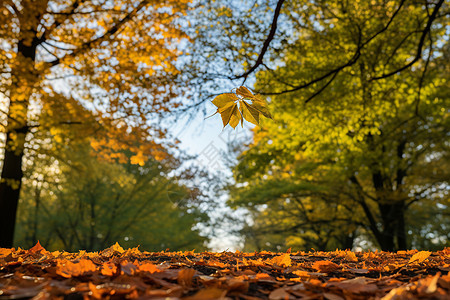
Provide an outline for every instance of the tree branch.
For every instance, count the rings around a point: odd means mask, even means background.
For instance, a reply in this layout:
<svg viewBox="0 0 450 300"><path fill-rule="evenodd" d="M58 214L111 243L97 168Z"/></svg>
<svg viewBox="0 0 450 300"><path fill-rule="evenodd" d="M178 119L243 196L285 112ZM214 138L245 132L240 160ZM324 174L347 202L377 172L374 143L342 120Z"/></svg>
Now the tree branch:
<svg viewBox="0 0 450 300"><path fill-rule="evenodd" d="M395 70L377 77L372 78L372 80L376 80L383 79L389 77L406 69L410 67L420 59L421 59L422 54L422 50L426 36L430 32L432 23L436 19L438 11L444 2L444 0L440 0L436 5L432 13L429 18L427 23L426 26L422 32L421 38L420 38L416 55L412 61L405 65Z"/></svg>
<svg viewBox="0 0 450 300"><path fill-rule="evenodd" d="M244 78L244 80L243 85L248 76L249 75L253 72L263 63L263 59L265 54L267 51L270 44L273 39L276 32L277 26L278 17L279 17L282 5L284 1L285 0L278 0L275 10L271 27L269 34L264 42L263 46L255 63L249 70L242 74L235 77L233 78L236 79Z"/></svg>
<svg viewBox="0 0 450 300"><path fill-rule="evenodd" d="M70 7L69 11L62 13L60 13L67 17L63 19L60 19L56 18L55 21L50 27L46 28L39 39L39 44L46 41L50 33L57 28L63 23L71 16L74 14L79 5L83 3L83 1L75 0Z"/></svg>
<svg viewBox="0 0 450 300"><path fill-rule="evenodd" d="M137 13L146 6L149 0L144 0L131 12L129 13L123 18L108 30L101 36L85 43L71 53L67 54L61 58L59 58L45 64L49 68L58 65L64 60L68 57L73 57L86 51L91 49L93 45L100 43L106 40L112 36L119 31L123 25L127 23Z"/></svg>

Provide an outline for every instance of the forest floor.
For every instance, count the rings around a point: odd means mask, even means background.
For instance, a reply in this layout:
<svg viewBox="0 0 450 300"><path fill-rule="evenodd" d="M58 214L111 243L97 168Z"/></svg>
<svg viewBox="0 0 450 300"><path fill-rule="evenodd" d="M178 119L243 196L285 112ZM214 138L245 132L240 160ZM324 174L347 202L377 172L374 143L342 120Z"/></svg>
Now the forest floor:
<svg viewBox="0 0 450 300"><path fill-rule="evenodd" d="M413 250L395 252L355 252L338 250L331 252L296 252L276 253L263 251L254 253L228 252L142 252L137 248L125 250L117 244L99 252L81 251L77 253L46 251L39 243L29 250L0 248L0 299L206 299L324 299L331 300L354 299L450 299L450 248L435 252Z"/></svg>

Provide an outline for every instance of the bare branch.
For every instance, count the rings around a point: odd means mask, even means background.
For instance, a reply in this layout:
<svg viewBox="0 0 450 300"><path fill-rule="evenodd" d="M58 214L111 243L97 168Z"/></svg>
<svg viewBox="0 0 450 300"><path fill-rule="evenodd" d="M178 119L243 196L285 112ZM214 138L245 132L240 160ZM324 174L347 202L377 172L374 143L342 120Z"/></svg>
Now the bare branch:
<svg viewBox="0 0 450 300"><path fill-rule="evenodd" d="M275 9L274 15L269 34L264 42L263 46L255 63L249 70L242 74L235 77L233 78L235 79L244 78L244 82L242 83L245 83L246 78L253 72L263 63L263 59L265 54L267 51L270 44L273 39L276 32L278 19L281 9L284 0L278 0L277 5Z"/></svg>

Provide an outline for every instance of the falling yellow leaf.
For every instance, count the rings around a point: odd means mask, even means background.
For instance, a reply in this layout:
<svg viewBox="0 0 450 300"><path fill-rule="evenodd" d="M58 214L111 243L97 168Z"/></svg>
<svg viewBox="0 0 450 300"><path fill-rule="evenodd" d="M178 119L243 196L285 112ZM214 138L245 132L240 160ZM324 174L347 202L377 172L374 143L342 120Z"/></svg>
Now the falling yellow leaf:
<svg viewBox="0 0 450 300"><path fill-rule="evenodd" d="M243 127L243 119L253 124L259 126L260 118L260 114L268 118L272 118L272 117L267 107L266 101L253 93L245 87L242 86L236 89L236 93L228 93L220 94L211 101L217 108L216 113L220 113L224 127L229 124L231 127L235 128L240 122Z"/></svg>

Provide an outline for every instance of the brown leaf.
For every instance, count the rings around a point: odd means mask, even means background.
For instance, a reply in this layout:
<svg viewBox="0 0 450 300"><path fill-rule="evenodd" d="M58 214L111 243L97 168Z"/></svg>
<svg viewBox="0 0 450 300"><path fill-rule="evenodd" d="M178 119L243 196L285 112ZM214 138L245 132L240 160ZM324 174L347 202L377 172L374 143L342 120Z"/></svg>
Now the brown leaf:
<svg viewBox="0 0 450 300"><path fill-rule="evenodd" d="M188 268L187 269L183 269L178 272L177 283L183 286L191 286L193 278L196 272L194 269Z"/></svg>
<svg viewBox="0 0 450 300"><path fill-rule="evenodd" d="M378 291L379 290L377 286L378 285L373 284L374 280L365 278L363 277L358 277L353 279L345 280L338 282L332 282L327 284L327 287L331 286L339 288L343 290L348 291L352 293L374 293Z"/></svg>
<svg viewBox="0 0 450 300"><path fill-rule="evenodd" d="M220 299L224 299L227 292L228 291L216 288L209 288L198 291L197 293L190 297L182 298L185 300L207 300Z"/></svg>
<svg viewBox="0 0 450 300"><path fill-rule="evenodd" d="M284 287L273 290L269 295L269 299L272 300L280 300L291 299L295 299L295 297L288 293Z"/></svg>
<svg viewBox="0 0 450 300"><path fill-rule="evenodd" d="M339 269L340 267L336 264L330 261L316 261L312 266L312 268L321 272L328 273L333 272Z"/></svg>
<svg viewBox="0 0 450 300"><path fill-rule="evenodd" d="M344 298L335 294L329 293L324 293L323 295L325 299L330 300L345 300Z"/></svg>
<svg viewBox="0 0 450 300"><path fill-rule="evenodd" d="M121 269L121 273L124 274L130 275L130 276L134 275L137 269L137 266L132 263L125 260L120 265Z"/></svg>

